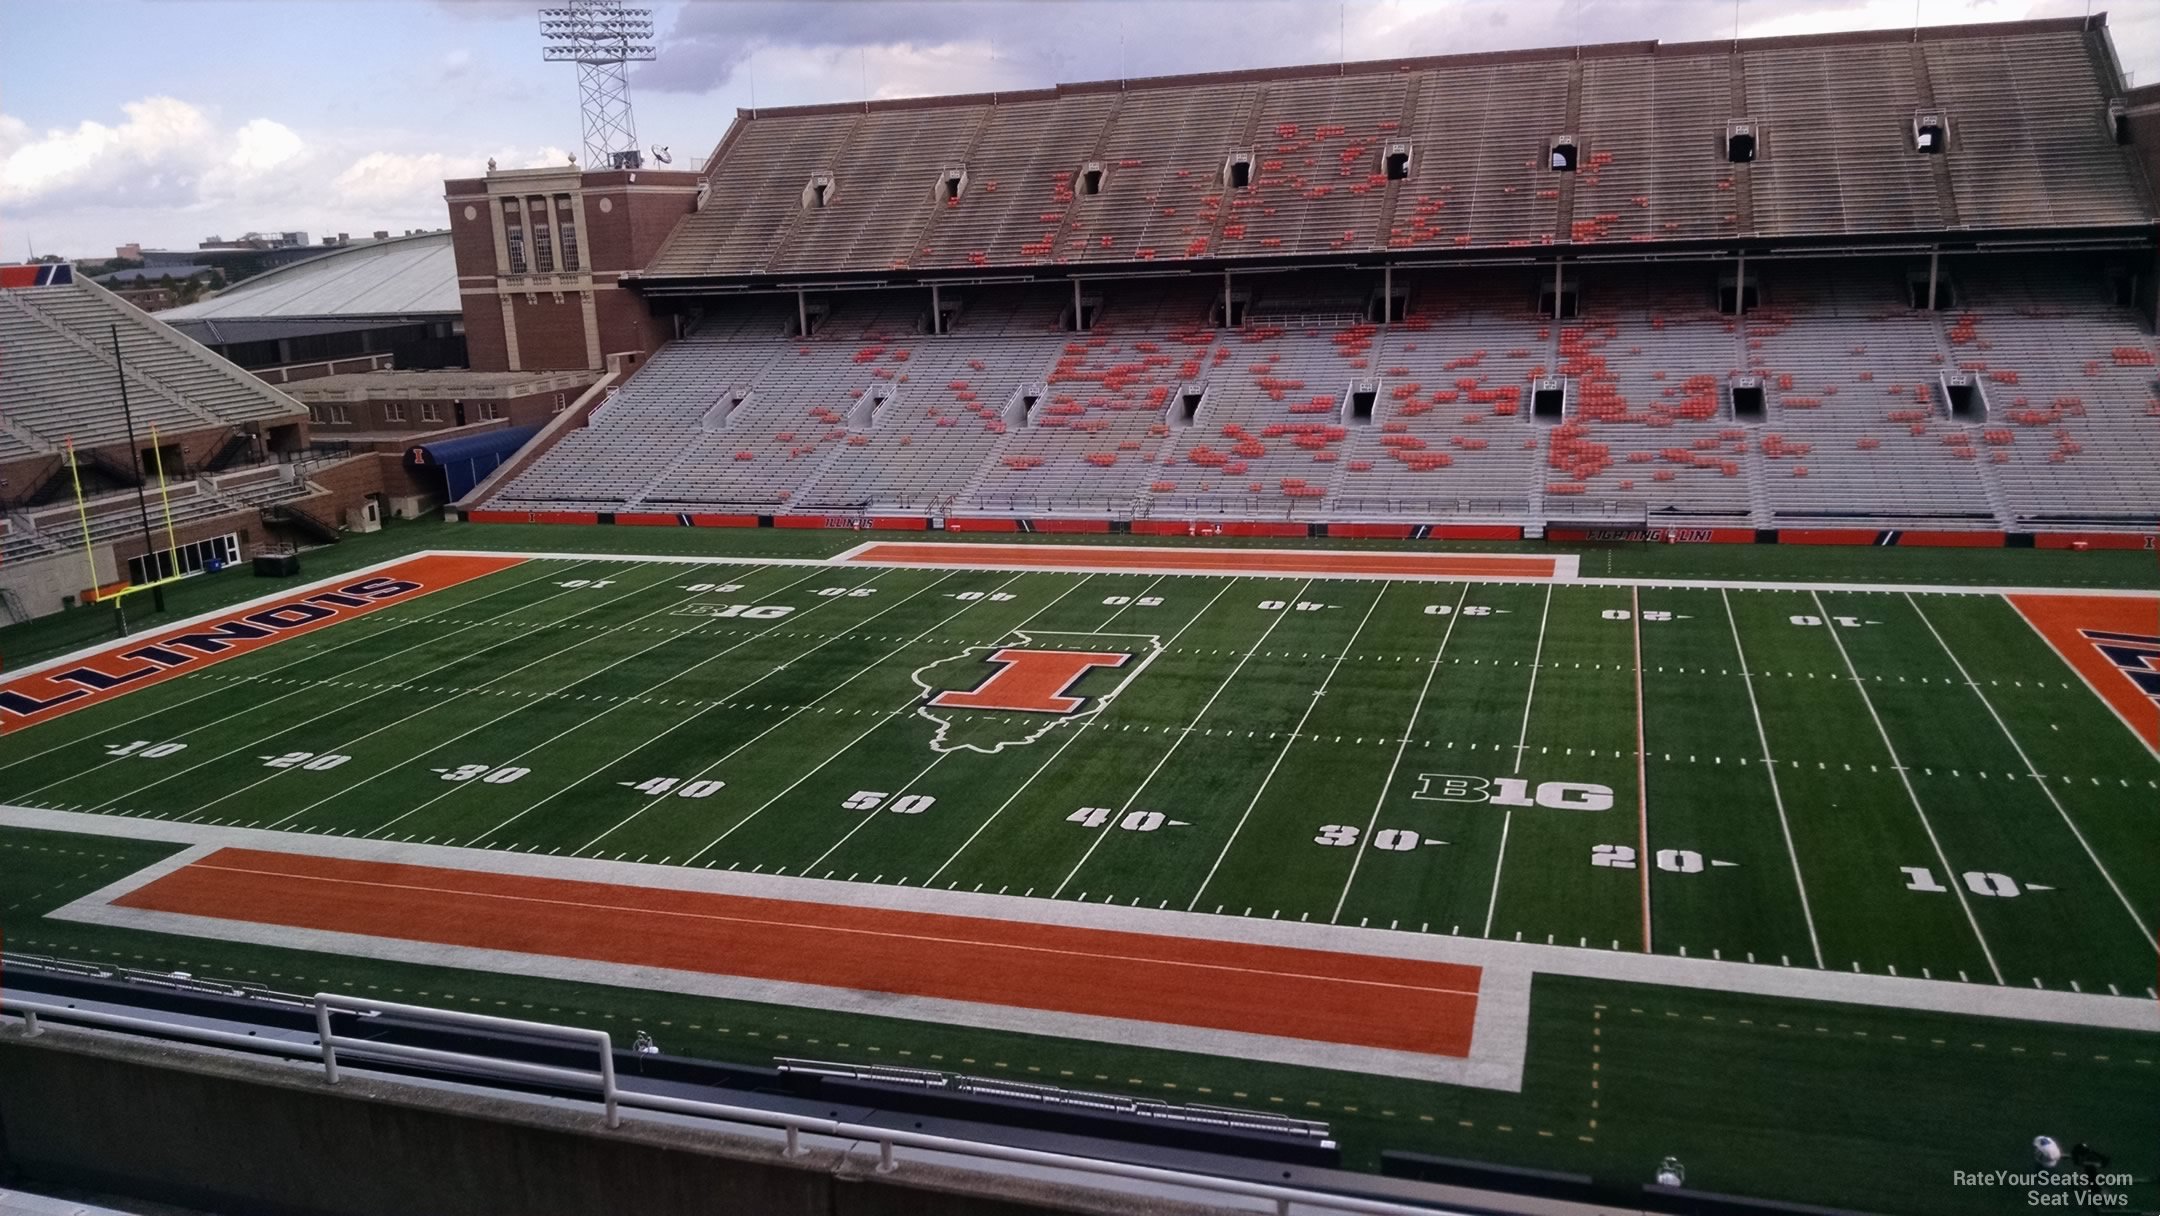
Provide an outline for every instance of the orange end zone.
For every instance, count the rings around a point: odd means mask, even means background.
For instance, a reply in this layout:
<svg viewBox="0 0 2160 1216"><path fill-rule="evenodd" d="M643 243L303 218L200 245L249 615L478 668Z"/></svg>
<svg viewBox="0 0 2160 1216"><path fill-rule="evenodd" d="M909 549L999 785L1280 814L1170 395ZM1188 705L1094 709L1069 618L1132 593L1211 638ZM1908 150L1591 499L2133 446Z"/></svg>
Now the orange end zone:
<svg viewBox="0 0 2160 1216"><path fill-rule="evenodd" d="M522 558L468 555L428 555L400 562L367 575L353 575L295 590L285 597L244 605L190 624L135 638L0 684L0 729L15 730L69 713L313 630L520 564Z"/></svg>
<svg viewBox="0 0 2160 1216"><path fill-rule="evenodd" d="M1104 572L1200 572L1242 575L1390 575L1550 579L1557 576L1553 558L1380 552L1235 550L1051 545L1013 545L954 543L871 543L848 555L845 560L978 569L1080 569Z"/></svg>
<svg viewBox="0 0 2160 1216"><path fill-rule="evenodd" d="M881 993L1150 1022L1465 1058L1470 1048L1481 970L1470 966L1074 927L224 848L117 899L119 906L162 912Z"/></svg>
<svg viewBox="0 0 2160 1216"><path fill-rule="evenodd" d="M2149 747L2160 750L2160 599L2127 597L2032 594L2005 597Z"/></svg>

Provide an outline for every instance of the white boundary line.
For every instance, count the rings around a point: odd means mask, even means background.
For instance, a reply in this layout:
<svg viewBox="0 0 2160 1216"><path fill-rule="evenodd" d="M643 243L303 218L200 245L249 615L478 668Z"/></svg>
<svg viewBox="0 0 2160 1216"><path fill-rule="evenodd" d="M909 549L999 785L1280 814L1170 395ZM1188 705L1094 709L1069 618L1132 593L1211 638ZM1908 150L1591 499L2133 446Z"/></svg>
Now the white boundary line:
<svg viewBox="0 0 2160 1216"><path fill-rule="evenodd" d="M1461 591L1438 648L1428 664L1428 671L1410 715L1403 729L1403 736L1375 804L1365 832L1359 837L1353 856L1353 862L1329 922L1331 926L1339 921L1380 814L1389 794L1424 704L1436 676L1456 623L1462 618L1462 607L1469 589L1467 583Z"/></svg>
<svg viewBox="0 0 2160 1216"><path fill-rule="evenodd" d="M1280 751L1188 904L1187 911L1193 911L1228 854L1289 753L1301 736L1306 723L1325 695L1335 676L1354 648L1356 642L1388 589L1383 585L1317 689L1310 696L1306 707L1286 738Z"/></svg>
<svg viewBox="0 0 2160 1216"><path fill-rule="evenodd" d="M2153 932L2083 835L2049 785L2045 776L2039 772L1992 703L1915 600L1907 595L1908 603L1927 628L2009 743L2020 762L2062 819L2081 848L2115 894L2146 942L2154 942Z"/></svg>
<svg viewBox="0 0 2160 1216"><path fill-rule="evenodd" d="M1904 788L1938 859L1944 867L1946 880L1959 873L1948 860L1892 741L1865 688L1864 680L1857 671L1837 632L1839 627L1817 594L1811 594L1819 618L1827 629L1853 683L1878 731L1899 781ZM2003 976L1959 882L1948 882L1949 886L1968 922L1998 985L2004 985Z"/></svg>
<svg viewBox="0 0 2160 1216"><path fill-rule="evenodd" d="M1816 964L1821 969L1825 964L1786 810L1782 801L1781 789L1765 727L1752 685L1752 678L1728 595L1721 592L1752 714L1762 748L1762 761L1768 778L1784 841L1791 862Z"/></svg>

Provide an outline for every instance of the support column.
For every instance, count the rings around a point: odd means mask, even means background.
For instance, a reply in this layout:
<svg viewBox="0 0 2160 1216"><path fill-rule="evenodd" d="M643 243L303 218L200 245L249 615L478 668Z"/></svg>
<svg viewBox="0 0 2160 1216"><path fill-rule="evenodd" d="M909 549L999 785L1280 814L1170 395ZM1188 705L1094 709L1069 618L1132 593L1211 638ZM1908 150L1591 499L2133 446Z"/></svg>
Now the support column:
<svg viewBox="0 0 2160 1216"><path fill-rule="evenodd" d="M943 333L941 317L939 285L934 281L930 284L931 302L931 324L933 337Z"/></svg>
<svg viewBox="0 0 2160 1216"><path fill-rule="evenodd" d="M1383 283L1382 326L1392 324L1392 264L1383 266Z"/></svg>
<svg viewBox="0 0 2160 1216"><path fill-rule="evenodd" d="M1938 302L1939 262L1939 247L1930 251L1926 306L1929 311L1935 311Z"/></svg>
<svg viewBox="0 0 2160 1216"><path fill-rule="evenodd" d="M1745 317L1745 277L1746 265L1744 247L1738 254L1737 260L1736 283L1736 317Z"/></svg>
<svg viewBox="0 0 2160 1216"><path fill-rule="evenodd" d="M807 311L806 296L804 290L798 289L797 293L798 319L798 337L805 338L809 336L807 330Z"/></svg>
<svg viewBox="0 0 2160 1216"><path fill-rule="evenodd" d="M1075 332L1085 332L1085 327L1083 321L1081 287L1076 276L1072 281L1072 309L1073 327Z"/></svg>
<svg viewBox="0 0 2160 1216"><path fill-rule="evenodd" d="M1232 321L1232 273L1226 269L1223 276L1223 301L1225 322L1224 329L1233 328Z"/></svg>
<svg viewBox="0 0 2160 1216"><path fill-rule="evenodd" d="M1554 309L1553 318L1556 322L1562 319L1562 298L1564 283L1564 263L1556 259L1555 266L1554 291Z"/></svg>

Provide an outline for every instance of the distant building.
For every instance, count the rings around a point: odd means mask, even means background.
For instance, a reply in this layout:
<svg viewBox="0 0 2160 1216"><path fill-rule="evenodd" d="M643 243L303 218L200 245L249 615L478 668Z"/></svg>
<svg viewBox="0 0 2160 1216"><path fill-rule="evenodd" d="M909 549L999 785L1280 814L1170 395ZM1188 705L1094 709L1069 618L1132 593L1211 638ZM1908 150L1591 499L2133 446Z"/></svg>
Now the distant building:
<svg viewBox="0 0 2160 1216"><path fill-rule="evenodd" d="M268 270L212 297L171 311L162 320L273 384L347 372L389 369L463 368L466 358L450 233L443 231L323 247L299 245L300 260Z"/></svg>

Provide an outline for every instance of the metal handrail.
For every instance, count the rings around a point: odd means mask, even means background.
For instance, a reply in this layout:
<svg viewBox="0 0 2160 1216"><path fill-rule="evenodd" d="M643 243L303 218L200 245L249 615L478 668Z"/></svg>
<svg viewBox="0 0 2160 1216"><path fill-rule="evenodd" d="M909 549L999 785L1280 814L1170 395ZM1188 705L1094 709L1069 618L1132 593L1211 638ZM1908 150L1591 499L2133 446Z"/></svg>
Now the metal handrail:
<svg viewBox="0 0 2160 1216"><path fill-rule="evenodd" d="M320 1061L328 1084L339 1083L338 1050L443 1064L513 1080L542 1080L561 1085L591 1088L602 1103L606 1127L619 1128L621 1106L778 1129L785 1133L784 1157L803 1156L801 1136L806 1133L879 1145L878 1174L890 1174L901 1167L895 1150L904 1148L1172 1186L1273 1203L1286 1216L1292 1204L1362 1216L1446 1216L1445 1209L1351 1196L1138 1164L622 1089L617 1084L610 1036L606 1032L324 993L313 998L318 1043L301 1043L54 1003L0 992L0 1011L21 1015L29 1038L42 1033L41 1018ZM511 1032L596 1048L600 1060L596 1071L534 1064L485 1055L384 1043L336 1034L331 1013L393 1013L455 1026Z"/></svg>

